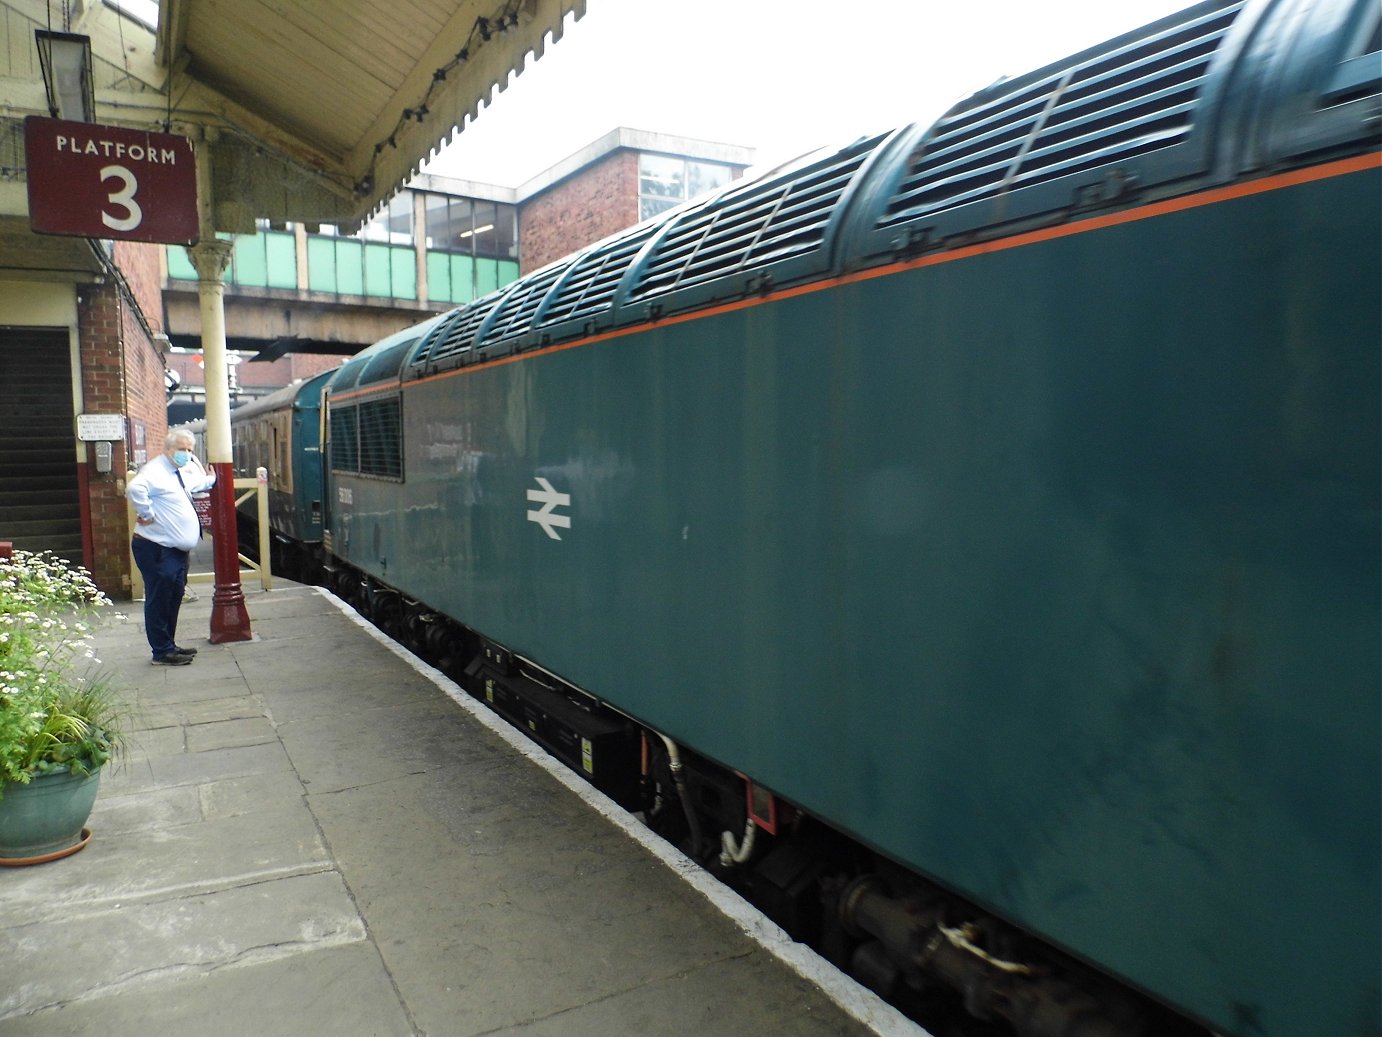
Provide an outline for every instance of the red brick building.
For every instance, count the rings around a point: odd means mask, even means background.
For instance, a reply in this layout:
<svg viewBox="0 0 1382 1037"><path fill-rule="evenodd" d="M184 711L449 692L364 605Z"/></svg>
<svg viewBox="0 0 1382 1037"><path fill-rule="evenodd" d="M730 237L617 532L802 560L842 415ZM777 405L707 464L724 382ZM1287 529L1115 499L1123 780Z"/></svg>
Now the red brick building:
<svg viewBox="0 0 1382 1037"><path fill-rule="evenodd" d="M752 161L753 149L619 127L516 189L519 212L520 270L526 274L574 251L741 176Z"/></svg>

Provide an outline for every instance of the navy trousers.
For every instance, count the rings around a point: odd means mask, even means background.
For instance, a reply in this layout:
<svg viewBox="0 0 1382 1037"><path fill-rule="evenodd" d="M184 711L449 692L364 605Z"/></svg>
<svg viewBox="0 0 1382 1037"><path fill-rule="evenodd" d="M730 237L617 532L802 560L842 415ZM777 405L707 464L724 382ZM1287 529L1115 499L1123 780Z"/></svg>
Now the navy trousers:
<svg viewBox="0 0 1382 1037"><path fill-rule="evenodd" d="M147 637L154 657L158 658L174 651L176 626L185 588L190 558L189 552L167 547L135 535L132 540L132 552L145 584L144 617Z"/></svg>

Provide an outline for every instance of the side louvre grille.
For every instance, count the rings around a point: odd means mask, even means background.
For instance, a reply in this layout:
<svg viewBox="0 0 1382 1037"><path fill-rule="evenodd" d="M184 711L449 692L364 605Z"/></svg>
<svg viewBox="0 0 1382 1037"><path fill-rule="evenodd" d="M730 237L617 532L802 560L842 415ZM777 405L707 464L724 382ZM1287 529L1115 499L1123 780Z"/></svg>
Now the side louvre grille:
<svg viewBox="0 0 1382 1037"><path fill-rule="evenodd" d="M692 209L677 217L669 233L654 250L629 297L647 298L706 281L761 267L820 249L832 210L864 160L878 144L882 137L866 140L809 166L720 195L717 204Z"/></svg>
<svg viewBox="0 0 1382 1037"><path fill-rule="evenodd" d="M359 471L358 416L358 408L354 406L333 406L330 411L330 462L332 470L351 473Z"/></svg>
<svg viewBox="0 0 1382 1037"><path fill-rule="evenodd" d="M1129 41L1067 67L1048 70L1040 79L1018 79L1010 90L942 118L912 157L908 171L878 224L885 227L1074 173L1174 147L1184 141L1192 130L1196 105L1212 59L1243 4L1237 3L1213 11L1190 10L1181 23L1167 26L1155 36Z"/></svg>
<svg viewBox="0 0 1382 1037"><path fill-rule="evenodd" d="M397 479L402 477L402 446L400 401L396 396L387 399L367 401L359 405L359 473Z"/></svg>

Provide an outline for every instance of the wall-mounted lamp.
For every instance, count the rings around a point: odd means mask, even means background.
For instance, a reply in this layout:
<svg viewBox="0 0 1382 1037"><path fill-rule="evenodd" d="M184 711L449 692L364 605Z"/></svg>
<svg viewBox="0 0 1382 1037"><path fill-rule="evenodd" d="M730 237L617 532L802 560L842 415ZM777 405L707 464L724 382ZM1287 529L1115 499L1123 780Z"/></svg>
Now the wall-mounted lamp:
<svg viewBox="0 0 1382 1037"><path fill-rule="evenodd" d="M92 73L93 67L90 36L36 29L35 36L50 113L53 117L67 120L91 122L95 117L95 103Z"/></svg>

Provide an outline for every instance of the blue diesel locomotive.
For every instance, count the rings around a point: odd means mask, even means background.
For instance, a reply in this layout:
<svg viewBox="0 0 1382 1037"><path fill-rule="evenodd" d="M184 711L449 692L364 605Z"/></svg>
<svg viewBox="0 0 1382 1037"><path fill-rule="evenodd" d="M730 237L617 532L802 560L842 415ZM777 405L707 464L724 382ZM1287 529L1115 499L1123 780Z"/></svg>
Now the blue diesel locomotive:
<svg viewBox="0 0 1382 1037"><path fill-rule="evenodd" d="M353 358L327 380L323 541L330 585L592 781L736 885L786 927L941 1032L948 1012L1024 1037L1190 1032L1252 1037L1381 1033L1382 649L1379 645L1382 300L1382 13L1374 0L1214 0L968 98L934 121L812 156L627 230Z"/></svg>

